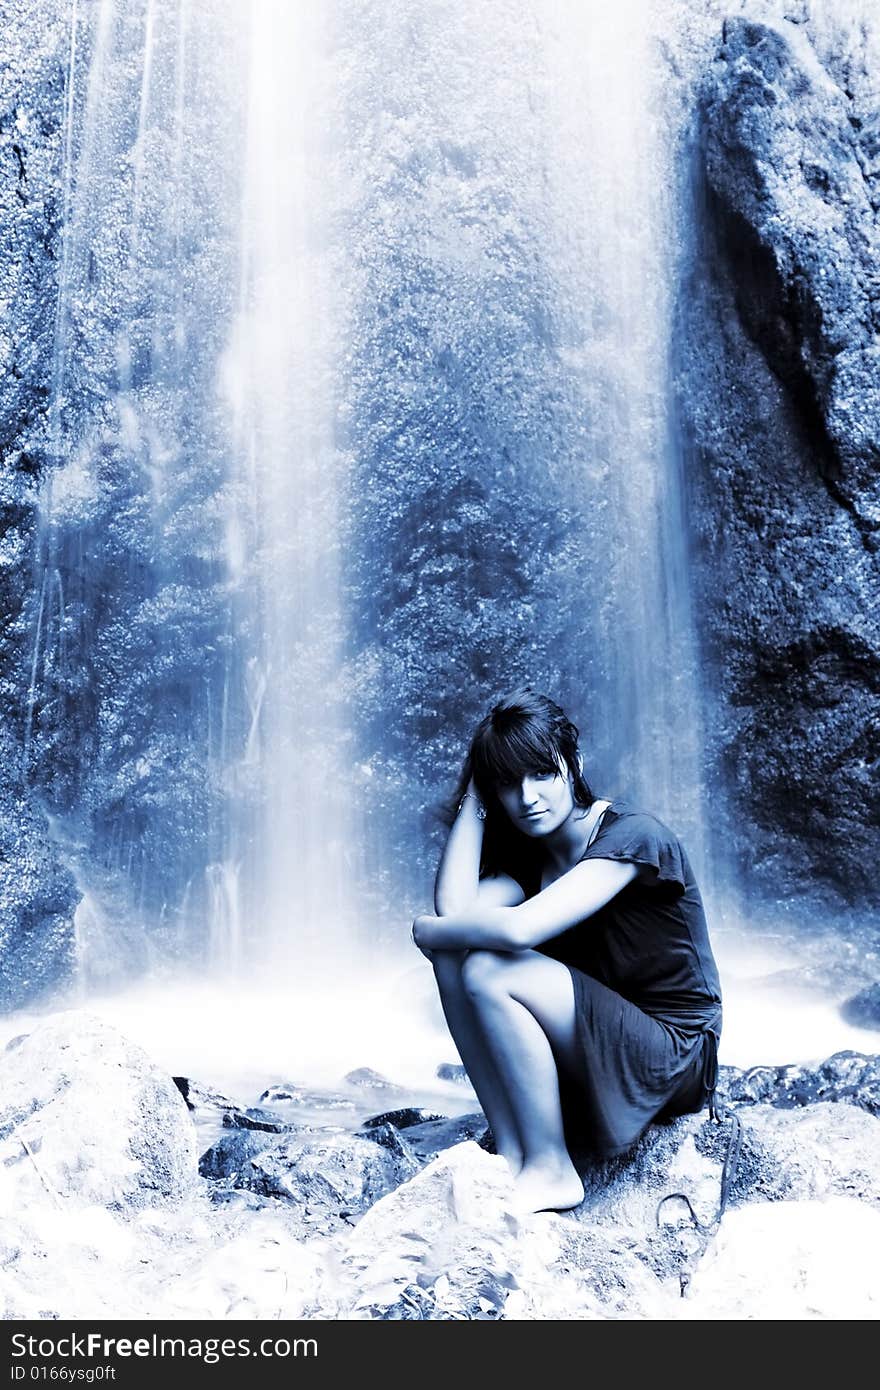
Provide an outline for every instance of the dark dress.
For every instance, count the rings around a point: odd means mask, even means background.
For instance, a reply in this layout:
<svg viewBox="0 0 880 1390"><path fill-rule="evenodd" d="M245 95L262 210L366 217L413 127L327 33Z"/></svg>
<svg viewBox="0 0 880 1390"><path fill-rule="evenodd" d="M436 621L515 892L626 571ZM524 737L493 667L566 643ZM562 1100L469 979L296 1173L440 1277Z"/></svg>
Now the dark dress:
<svg viewBox="0 0 880 1390"><path fill-rule="evenodd" d="M600 911L537 948L568 966L574 983L581 1068L579 1076L562 1078L562 1096L567 1138L572 1151L604 1159L628 1150L655 1116L698 1112L708 1101L714 1086L721 1021L720 985L700 894L682 845L674 834L656 818L614 800L601 819L599 831L581 859L605 859L638 863L642 872ZM522 886L528 897L540 890L535 880Z"/></svg>

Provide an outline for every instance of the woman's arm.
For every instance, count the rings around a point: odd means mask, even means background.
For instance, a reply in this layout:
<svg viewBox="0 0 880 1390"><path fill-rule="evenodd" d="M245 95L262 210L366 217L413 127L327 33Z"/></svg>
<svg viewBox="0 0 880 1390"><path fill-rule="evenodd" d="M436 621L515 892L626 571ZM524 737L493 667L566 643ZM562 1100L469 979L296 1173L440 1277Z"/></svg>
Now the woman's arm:
<svg viewBox="0 0 880 1390"><path fill-rule="evenodd" d="M596 858L580 862L541 892L517 906L489 906L477 901L448 914L416 917L413 926L413 937L417 945L430 949L488 949L514 951L533 948L596 912L615 896L639 874L638 866L632 863Z"/></svg>
<svg viewBox="0 0 880 1390"><path fill-rule="evenodd" d="M426 913L425 920L433 921L475 907L511 907L523 902L524 893L520 885L507 874L488 875L481 880L479 876L484 822L479 813L481 803L472 779L451 828L438 866L434 891L435 918ZM430 961L434 951L413 932L414 941Z"/></svg>
<svg viewBox="0 0 880 1390"><path fill-rule="evenodd" d="M437 870L434 891L435 914L442 917L465 910L476 900L480 885L479 875L484 821L480 814L483 808L471 778L448 836Z"/></svg>

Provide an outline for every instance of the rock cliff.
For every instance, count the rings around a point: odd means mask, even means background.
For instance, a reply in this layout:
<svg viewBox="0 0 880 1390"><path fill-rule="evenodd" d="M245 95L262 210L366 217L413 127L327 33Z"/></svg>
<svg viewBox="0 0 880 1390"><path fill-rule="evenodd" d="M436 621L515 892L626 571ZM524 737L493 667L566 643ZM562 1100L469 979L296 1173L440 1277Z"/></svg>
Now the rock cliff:
<svg viewBox="0 0 880 1390"><path fill-rule="evenodd" d="M697 247L681 296L678 395L687 440L697 580L708 680L708 760L715 789L729 794L729 838L747 890L760 897L839 909L877 903L871 848L880 826L880 715L880 377L878 225L880 127L870 93L878 56L866 31L837 33L835 49L807 11L799 24L737 16L725 19L714 58L697 93L694 184Z"/></svg>

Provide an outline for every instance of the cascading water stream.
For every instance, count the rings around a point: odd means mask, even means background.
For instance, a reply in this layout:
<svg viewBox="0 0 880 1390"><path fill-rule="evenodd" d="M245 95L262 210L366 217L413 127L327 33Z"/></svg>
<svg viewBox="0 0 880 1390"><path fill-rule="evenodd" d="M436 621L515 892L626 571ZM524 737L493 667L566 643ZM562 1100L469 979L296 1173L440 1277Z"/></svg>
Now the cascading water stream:
<svg viewBox="0 0 880 1390"><path fill-rule="evenodd" d="M334 193L326 174L333 158L325 127L329 104L320 12L271 0L250 9L246 151L242 194L239 312L222 368L239 464L226 523L229 573L242 576L250 562L253 582L246 592L258 605L256 614L240 614L251 652L246 676L251 722L244 754L259 780L261 807L251 865L248 910L259 922L259 946L276 964L287 956L300 964L343 950L355 929L345 766L345 731L339 696L341 614L338 571L337 456L334 434L333 358L337 316L330 227Z"/></svg>
<svg viewBox="0 0 880 1390"><path fill-rule="evenodd" d="M524 676L556 693L578 716L597 790L637 801L681 831L704 884L700 679L694 647L680 452L670 400L671 323L687 229L668 72L658 60L653 5L506 1L307 6L276 0L71 0L59 165L61 233L42 530L33 603L21 766L84 893L77 924L82 993L130 977L162 981L182 961L204 970L218 999L261 965L279 983L278 1018L327 966L353 1031L387 1013L386 1058L398 1051L401 997L427 1017L430 980L408 946L407 915L430 895L425 804L440 796L455 744L489 693ZM371 953L388 1010L372 1008L360 975L347 990L340 968ZM295 1048L280 1022L271 1044L296 1060L324 1023L316 989ZM335 1053L325 1037L307 1065L330 1074ZM412 904L400 884L412 863L421 898ZM377 958L383 930L394 949Z"/></svg>
<svg viewBox="0 0 880 1390"><path fill-rule="evenodd" d="M687 844L701 880L705 857L703 842L701 700L691 606L687 524L683 509L680 446L675 434L670 374L671 336L682 235L674 127L662 103L661 75L648 8L639 0L626 0L614 6L591 2L538 7L549 81L547 121L558 280L566 303L564 357L579 379L583 398L582 468L573 482L591 539L582 600L594 613L595 661L589 706L593 732L610 785L677 828Z"/></svg>

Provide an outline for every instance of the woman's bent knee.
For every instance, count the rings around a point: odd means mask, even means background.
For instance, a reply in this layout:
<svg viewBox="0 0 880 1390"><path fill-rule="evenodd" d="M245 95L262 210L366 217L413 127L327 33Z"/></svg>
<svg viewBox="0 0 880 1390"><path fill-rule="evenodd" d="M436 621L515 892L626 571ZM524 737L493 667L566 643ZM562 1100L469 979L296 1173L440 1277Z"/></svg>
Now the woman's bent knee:
<svg viewBox="0 0 880 1390"><path fill-rule="evenodd" d="M466 993L470 996L480 996L497 991L510 957L505 953L488 950L474 950L469 952L461 967L461 978Z"/></svg>

